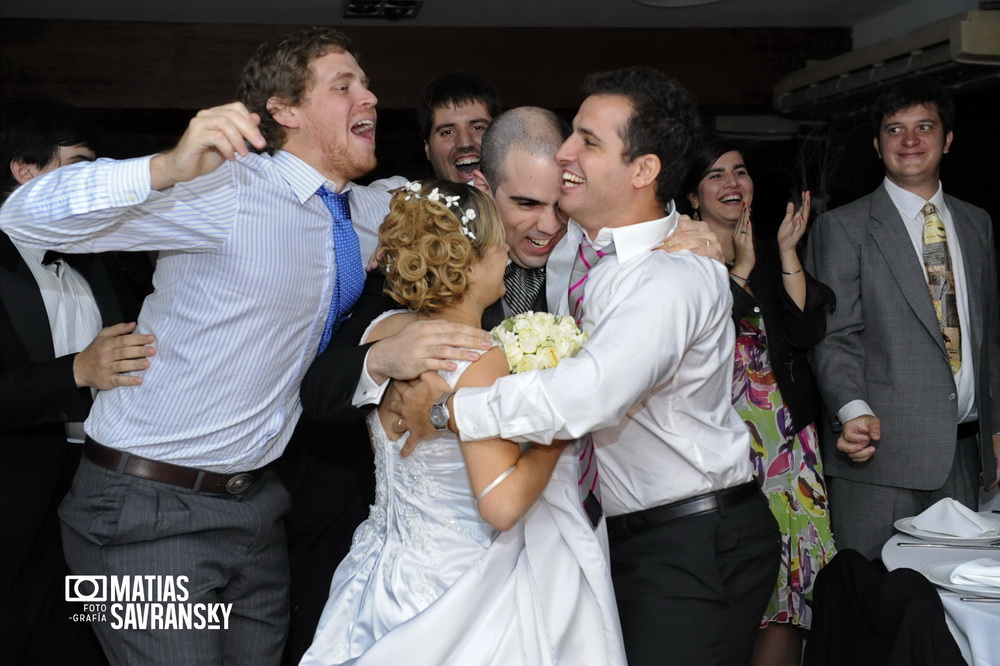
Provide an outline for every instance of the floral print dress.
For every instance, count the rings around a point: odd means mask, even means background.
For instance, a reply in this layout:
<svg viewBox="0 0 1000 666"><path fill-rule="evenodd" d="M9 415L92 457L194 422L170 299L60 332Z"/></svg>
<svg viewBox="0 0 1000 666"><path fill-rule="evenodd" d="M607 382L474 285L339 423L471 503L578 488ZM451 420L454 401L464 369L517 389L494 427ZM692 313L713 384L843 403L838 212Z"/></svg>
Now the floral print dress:
<svg viewBox="0 0 1000 666"><path fill-rule="evenodd" d="M761 622L761 628L775 622L810 628L812 616L808 602L818 572L835 554L828 510L828 495L823 476L815 425L811 424L796 433L789 410L783 400L771 367L763 318L757 314L741 319L737 332L733 389L733 405L749 429L752 441L750 454L755 479L767 498L782 533L782 553L781 566L774 593Z"/></svg>

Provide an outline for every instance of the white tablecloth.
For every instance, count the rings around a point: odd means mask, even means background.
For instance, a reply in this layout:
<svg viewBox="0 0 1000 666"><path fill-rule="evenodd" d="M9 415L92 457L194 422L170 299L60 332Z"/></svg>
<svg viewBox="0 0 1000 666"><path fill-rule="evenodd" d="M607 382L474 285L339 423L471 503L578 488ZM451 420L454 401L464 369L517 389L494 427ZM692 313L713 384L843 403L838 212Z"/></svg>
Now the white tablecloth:
<svg viewBox="0 0 1000 666"><path fill-rule="evenodd" d="M947 623L966 660L973 666L1000 666L1000 603L962 602L956 593L937 588L944 606ZM918 571L933 564L955 561L971 560L986 557L1000 559L1000 547L994 551L958 548L902 547L896 545L901 542L921 542L921 540L904 534L896 534L883 547L882 558L887 569L910 568ZM960 596L978 596L973 593Z"/></svg>

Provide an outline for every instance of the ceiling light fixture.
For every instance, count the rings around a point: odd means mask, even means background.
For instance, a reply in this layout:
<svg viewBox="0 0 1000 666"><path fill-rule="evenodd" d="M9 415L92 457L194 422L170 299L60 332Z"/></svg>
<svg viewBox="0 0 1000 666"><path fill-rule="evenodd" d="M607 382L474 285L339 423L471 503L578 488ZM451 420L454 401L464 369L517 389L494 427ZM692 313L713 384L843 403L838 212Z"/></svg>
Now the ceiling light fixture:
<svg viewBox="0 0 1000 666"><path fill-rule="evenodd" d="M416 18L423 4L423 0L347 0L343 18L360 18L394 20Z"/></svg>
<svg viewBox="0 0 1000 666"><path fill-rule="evenodd" d="M679 8L702 5L725 1L723 0L634 0L636 3L648 6L660 8Z"/></svg>

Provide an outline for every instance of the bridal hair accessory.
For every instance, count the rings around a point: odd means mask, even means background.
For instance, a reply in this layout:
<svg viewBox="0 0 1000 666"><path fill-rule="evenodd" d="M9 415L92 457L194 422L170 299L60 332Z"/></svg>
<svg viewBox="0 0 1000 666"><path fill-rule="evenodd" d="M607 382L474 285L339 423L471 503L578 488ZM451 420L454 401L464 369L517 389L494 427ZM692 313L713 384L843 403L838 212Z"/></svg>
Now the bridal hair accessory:
<svg viewBox="0 0 1000 666"><path fill-rule="evenodd" d="M476 218L476 213L474 209L469 208L462 211L459 206L459 195L449 196L441 194L438 188L434 188L431 192L424 196L419 193L423 186L420 181L411 181L402 187L407 193L403 200L408 201L412 198L419 199L425 198L429 200L441 203L447 208L454 208L459 215L462 232L472 240L476 239L475 233L469 229L469 223Z"/></svg>

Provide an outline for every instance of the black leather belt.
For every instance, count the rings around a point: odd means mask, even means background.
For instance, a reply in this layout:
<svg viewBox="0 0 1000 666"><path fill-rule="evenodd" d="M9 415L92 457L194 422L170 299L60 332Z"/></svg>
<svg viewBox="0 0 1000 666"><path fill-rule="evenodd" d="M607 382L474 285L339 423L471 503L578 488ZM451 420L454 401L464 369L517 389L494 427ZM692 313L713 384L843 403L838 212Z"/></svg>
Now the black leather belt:
<svg viewBox="0 0 1000 666"><path fill-rule="evenodd" d="M684 518L717 510L721 507L736 505L756 497L763 498L762 493L754 480L738 486L685 499L673 503L631 513L607 518L608 531L612 538L623 538L635 535L648 529Z"/></svg>
<svg viewBox="0 0 1000 666"><path fill-rule="evenodd" d="M972 421L958 424L957 429L957 439L963 439L972 437L979 433L979 423L977 419L976 421Z"/></svg>
<svg viewBox="0 0 1000 666"><path fill-rule="evenodd" d="M262 475L262 469L228 475L152 460L107 447L95 441L88 436L84 442L83 453L85 458L97 465L117 472L123 457L127 457L122 473L129 475L199 491L218 493L241 494L251 487Z"/></svg>

